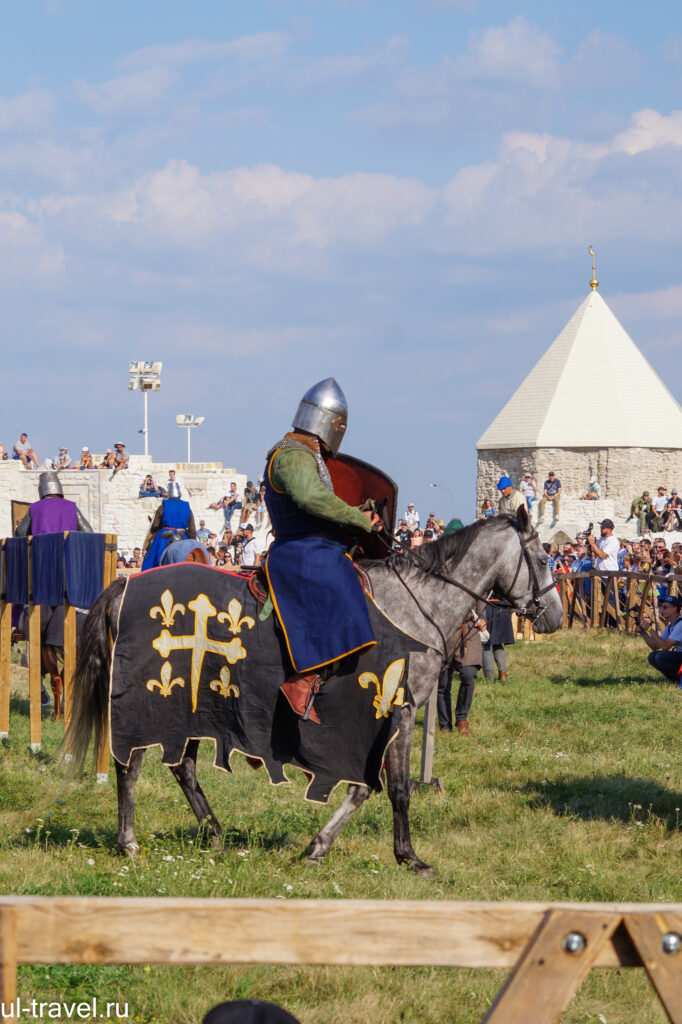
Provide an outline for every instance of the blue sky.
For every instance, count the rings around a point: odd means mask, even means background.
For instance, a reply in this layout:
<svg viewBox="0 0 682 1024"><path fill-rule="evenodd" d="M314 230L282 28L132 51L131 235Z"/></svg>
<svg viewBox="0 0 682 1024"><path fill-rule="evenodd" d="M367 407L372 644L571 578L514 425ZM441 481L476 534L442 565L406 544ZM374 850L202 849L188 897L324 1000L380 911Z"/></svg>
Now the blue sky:
<svg viewBox="0 0 682 1024"><path fill-rule="evenodd" d="M142 398L126 391L129 359L164 360L163 390L150 398L151 450L156 459L183 458L186 434L174 425L178 411L207 417L192 439L194 458L215 459L257 477L267 447L287 429L301 393L318 378L334 374L350 400L350 425L344 449L385 468L422 512L451 513L450 488L460 516L472 518L476 441L585 296L590 275L589 243L596 247L601 293L660 375L680 400L682 164L682 18L679 4L544 3L497 0L274 0L248 3L103 0L32 0L6 7L0 48L0 290L4 343L0 438L7 446L25 428L42 459L64 444L101 451L121 435L133 451L141 451ZM599 395L586 367L585 396Z"/></svg>

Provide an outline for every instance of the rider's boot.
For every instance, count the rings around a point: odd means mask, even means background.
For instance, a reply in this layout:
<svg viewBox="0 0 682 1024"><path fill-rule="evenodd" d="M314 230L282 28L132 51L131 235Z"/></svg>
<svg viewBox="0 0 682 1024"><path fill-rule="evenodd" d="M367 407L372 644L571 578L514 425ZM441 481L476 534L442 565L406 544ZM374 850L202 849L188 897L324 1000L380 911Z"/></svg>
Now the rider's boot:
<svg viewBox="0 0 682 1024"><path fill-rule="evenodd" d="M280 687L282 693L295 713L305 719L320 725L320 719L313 706L314 697L319 691L322 681L319 675L313 671L308 673L294 673Z"/></svg>

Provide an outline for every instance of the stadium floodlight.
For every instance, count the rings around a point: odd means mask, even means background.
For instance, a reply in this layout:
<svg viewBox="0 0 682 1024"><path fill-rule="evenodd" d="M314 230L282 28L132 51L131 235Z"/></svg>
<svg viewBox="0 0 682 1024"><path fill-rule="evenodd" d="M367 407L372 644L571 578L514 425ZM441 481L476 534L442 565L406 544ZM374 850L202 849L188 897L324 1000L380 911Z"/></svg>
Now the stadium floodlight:
<svg viewBox="0 0 682 1024"><path fill-rule="evenodd" d="M194 414L186 413L176 415L176 423L179 427L187 429L187 463L191 464L191 429L201 426L206 418L202 416L194 418Z"/></svg>
<svg viewBox="0 0 682 1024"><path fill-rule="evenodd" d="M451 489L445 485L437 483L429 483L429 487L434 488L438 488L446 490L449 494L452 500L453 516L455 515L455 500L454 495Z"/></svg>
<svg viewBox="0 0 682 1024"><path fill-rule="evenodd" d="M145 444L145 456L149 455L148 407L147 400L149 391L160 391L162 362L142 361L131 361L129 365L129 377L128 390L132 391L139 390L143 392L144 398L144 427L140 432L144 434Z"/></svg>

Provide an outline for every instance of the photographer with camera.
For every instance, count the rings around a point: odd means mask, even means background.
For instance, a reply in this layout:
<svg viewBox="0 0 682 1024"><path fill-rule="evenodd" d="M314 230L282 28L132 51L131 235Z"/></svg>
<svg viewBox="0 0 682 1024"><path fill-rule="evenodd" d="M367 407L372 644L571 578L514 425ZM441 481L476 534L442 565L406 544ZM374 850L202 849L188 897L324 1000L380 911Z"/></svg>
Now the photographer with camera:
<svg viewBox="0 0 682 1024"><path fill-rule="evenodd" d="M657 633L650 618L644 615L636 629L651 650L647 660L651 666L659 671L671 682L677 683L682 665L682 617L680 613L682 599L676 596L666 595L659 600L659 614L665 625L661 633Z"/></svg>
<svg viewBox="0 0 682 1024"><path fill-rule="evenodd" d="M618 571L618 554L620 547L618 539L613 536L614 524L611 519L603 519L600 524L601 537L596 541L590 530L585 537L586 544L594 559L594 566L595 570Z"/></svg>

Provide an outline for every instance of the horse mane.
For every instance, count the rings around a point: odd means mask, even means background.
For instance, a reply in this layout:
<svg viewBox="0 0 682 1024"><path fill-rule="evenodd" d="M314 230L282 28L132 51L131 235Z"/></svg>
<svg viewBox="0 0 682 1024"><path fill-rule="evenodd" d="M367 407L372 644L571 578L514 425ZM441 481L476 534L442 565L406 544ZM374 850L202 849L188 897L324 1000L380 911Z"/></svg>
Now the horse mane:
<svg viewBox="0 0 682 1024"><path fill-rule="evenodd" d="M413 569L427 576L446 574L458 563L468 550L471 544L478 536L482 530L499 530L510 521L516 524L515 518L508 516L497 516L486 519L481 519L450 534L443 536L432 542L407 551L398 551L388 556L386 563L400 569Z"/></svg>

